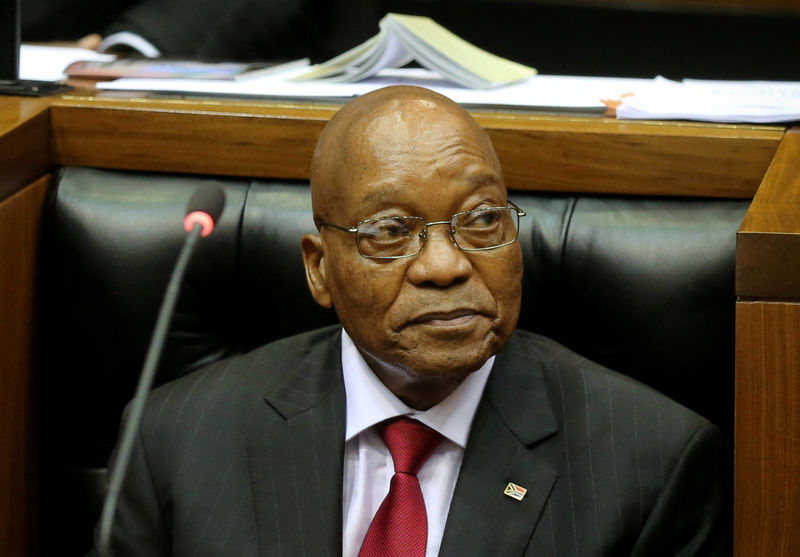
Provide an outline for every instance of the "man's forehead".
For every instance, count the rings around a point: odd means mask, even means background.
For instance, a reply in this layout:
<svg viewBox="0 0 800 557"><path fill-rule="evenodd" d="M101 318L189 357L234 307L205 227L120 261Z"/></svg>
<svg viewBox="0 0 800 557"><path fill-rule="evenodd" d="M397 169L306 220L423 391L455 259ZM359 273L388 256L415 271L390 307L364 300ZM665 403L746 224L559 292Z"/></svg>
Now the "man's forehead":
<svg viewBox="0 0 800 557"><path fill-rule="evenodd" d="M414 198L420 194L417 190L409 190L407 182L380 181L366 185L371 186L361 190L362 196L357 201L368 205ZM467 171L460 175L458 184L468 192L489 190L499 188L505 190L501 176L491 170L484 167L473 172ZM439 193L443 190L427 190L426 195Z"/></svg>
<svg viewBox="0 0 800 557"><path fill-rule="evenodd" d="M358 177L369 173L372 180L379 168L402 163L411 165L434 157L467 151L477 158L489 163L492 173L502 182L496 156L487 135L462 108L445 97L424 89L404 87L384 89L360 98L345 106L336 116L324 133L317 148L312 166L312 196L317 203L334 194L341 200L347 187L363 181ZM483 180L484 176L476 176L476 180ZM389 192L373 194L382 196Z"/></svg>

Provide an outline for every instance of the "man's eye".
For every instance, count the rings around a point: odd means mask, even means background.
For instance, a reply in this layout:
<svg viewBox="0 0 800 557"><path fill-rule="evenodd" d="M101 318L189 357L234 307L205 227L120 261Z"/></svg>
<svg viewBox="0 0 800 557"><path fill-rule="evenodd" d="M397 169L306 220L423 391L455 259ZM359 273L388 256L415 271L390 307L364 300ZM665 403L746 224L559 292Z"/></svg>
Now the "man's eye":
<svg viewBox="0 0 800 557"><path fill-rule="evenodd" d="M400 221L390 221L381 226L380 235L389 238L407 237L409 232L407 225Z"/></svg>
<svg viewBox="0 0 800 557"><path fill-rule="evenodd" d="M477 211L463 215L461 226L463 227L475 229L486 229L491 228L497 225L501 218L500 212L495 210L485 210L481 211Z"/></svg>
<svg viewBox="0 0 800 557"><path fill-rule="evenodd" d="M407 223L400 219L387 219L368 223L360 230L363 237L373 242L387 243L408 238L410 235L410 229Z"/></svg>

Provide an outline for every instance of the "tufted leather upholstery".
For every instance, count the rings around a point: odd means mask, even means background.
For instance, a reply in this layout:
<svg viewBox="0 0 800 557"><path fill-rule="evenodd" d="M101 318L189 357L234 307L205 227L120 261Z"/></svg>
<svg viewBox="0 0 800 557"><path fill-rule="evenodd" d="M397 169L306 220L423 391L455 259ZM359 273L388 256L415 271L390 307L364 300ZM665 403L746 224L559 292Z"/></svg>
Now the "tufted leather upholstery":
<svg viewBox="0 0 800 557"><path fill-rule="evenodd" d="M61 555L82 554L91 544L90 535L103 492L103 468L117 435L121 410L132 395L163 292L184 236L181 226L185 205L195 186L204 181L218 181L226 192L226 206L214 235L201 242L187 274L157 382L187 373L210 361L260 345L266 341L335 322L335 313L318 307L308 295L299 247L300 235L314 230L307 183L141 174L68 167L62 171L45 210L38 299L37 383L43 531L59 533L41 541L45 552L53 540ZM525 264L521 327L551 336L592 359L648 383L732 432L735 232L747 208L748 201L633 198L515 193L510 197L530 215L522 219L521 239Z"/></svg>

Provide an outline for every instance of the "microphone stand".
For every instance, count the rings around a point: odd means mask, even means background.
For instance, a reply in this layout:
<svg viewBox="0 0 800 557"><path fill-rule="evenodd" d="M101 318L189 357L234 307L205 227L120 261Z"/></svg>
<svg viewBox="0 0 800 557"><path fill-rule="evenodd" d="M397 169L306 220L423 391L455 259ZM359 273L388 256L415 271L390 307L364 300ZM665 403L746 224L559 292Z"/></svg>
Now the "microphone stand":
<svg viewBox="0 0 800 557"><path fill-rule="evenodd" d="M124 430L120 439L116 463L110 478L108 492L104 501L101 518L98 541L98 556L103 557L111 557L110 545L111 531L122 485L126 472L146 401L146 397L152 386L163 349L169 327L179 295L183 278L197 241L203 229L200 223L195 223L186 238L170 279L157 319L156 324L133 400L130 407Z"/></svg>

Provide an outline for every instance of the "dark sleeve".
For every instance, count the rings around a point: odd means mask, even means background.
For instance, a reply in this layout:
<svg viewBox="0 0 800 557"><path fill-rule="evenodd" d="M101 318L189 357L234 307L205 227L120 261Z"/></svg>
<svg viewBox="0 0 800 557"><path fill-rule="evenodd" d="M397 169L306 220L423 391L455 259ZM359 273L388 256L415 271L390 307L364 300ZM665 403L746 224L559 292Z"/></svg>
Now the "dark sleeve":
<svg viewBox="0 0 800 557"><path fill-rule="evenodd" d="M91 33L98 33L125 9L130 0L105 0L101 2L93 0L24 0L21 4L20 16L21 24L22 40L28 42L37 41L76 40Z"/></svg>
<svg viewBox="0 0 800 557"><path fill-rule="evenodd" d="M112 532L111 548L115 557L165 557L170 555L170 542L164 514L157 495L140 432L132 450L131 459L120 494ZM117 448L111 458L111 471L116 463ZM89 557L97 557L97 547L90 552ZM99 523L95 530L95 545L99 534Z"/></svg>
<svg viewBox="0 0 800 557"><path fill-rule="evenodd" d="M701 428L690 440L682 452L644 526L631 555L638 557L686 557L690 556L707 557L729 557L732 553L732 479L730 473L730 453L727 442L716 427L710 424Z"/></svg>
<svg viewBox="0 0 800 557"><path fill-rule="evenodd" d="M123 30L138 34L156 46L163 56L242 60L262 60L306 57L314 50L321 39L327 17L326 7L328 3L322 0L143 0L125 12L104 30L106 35Z"/></svg>

